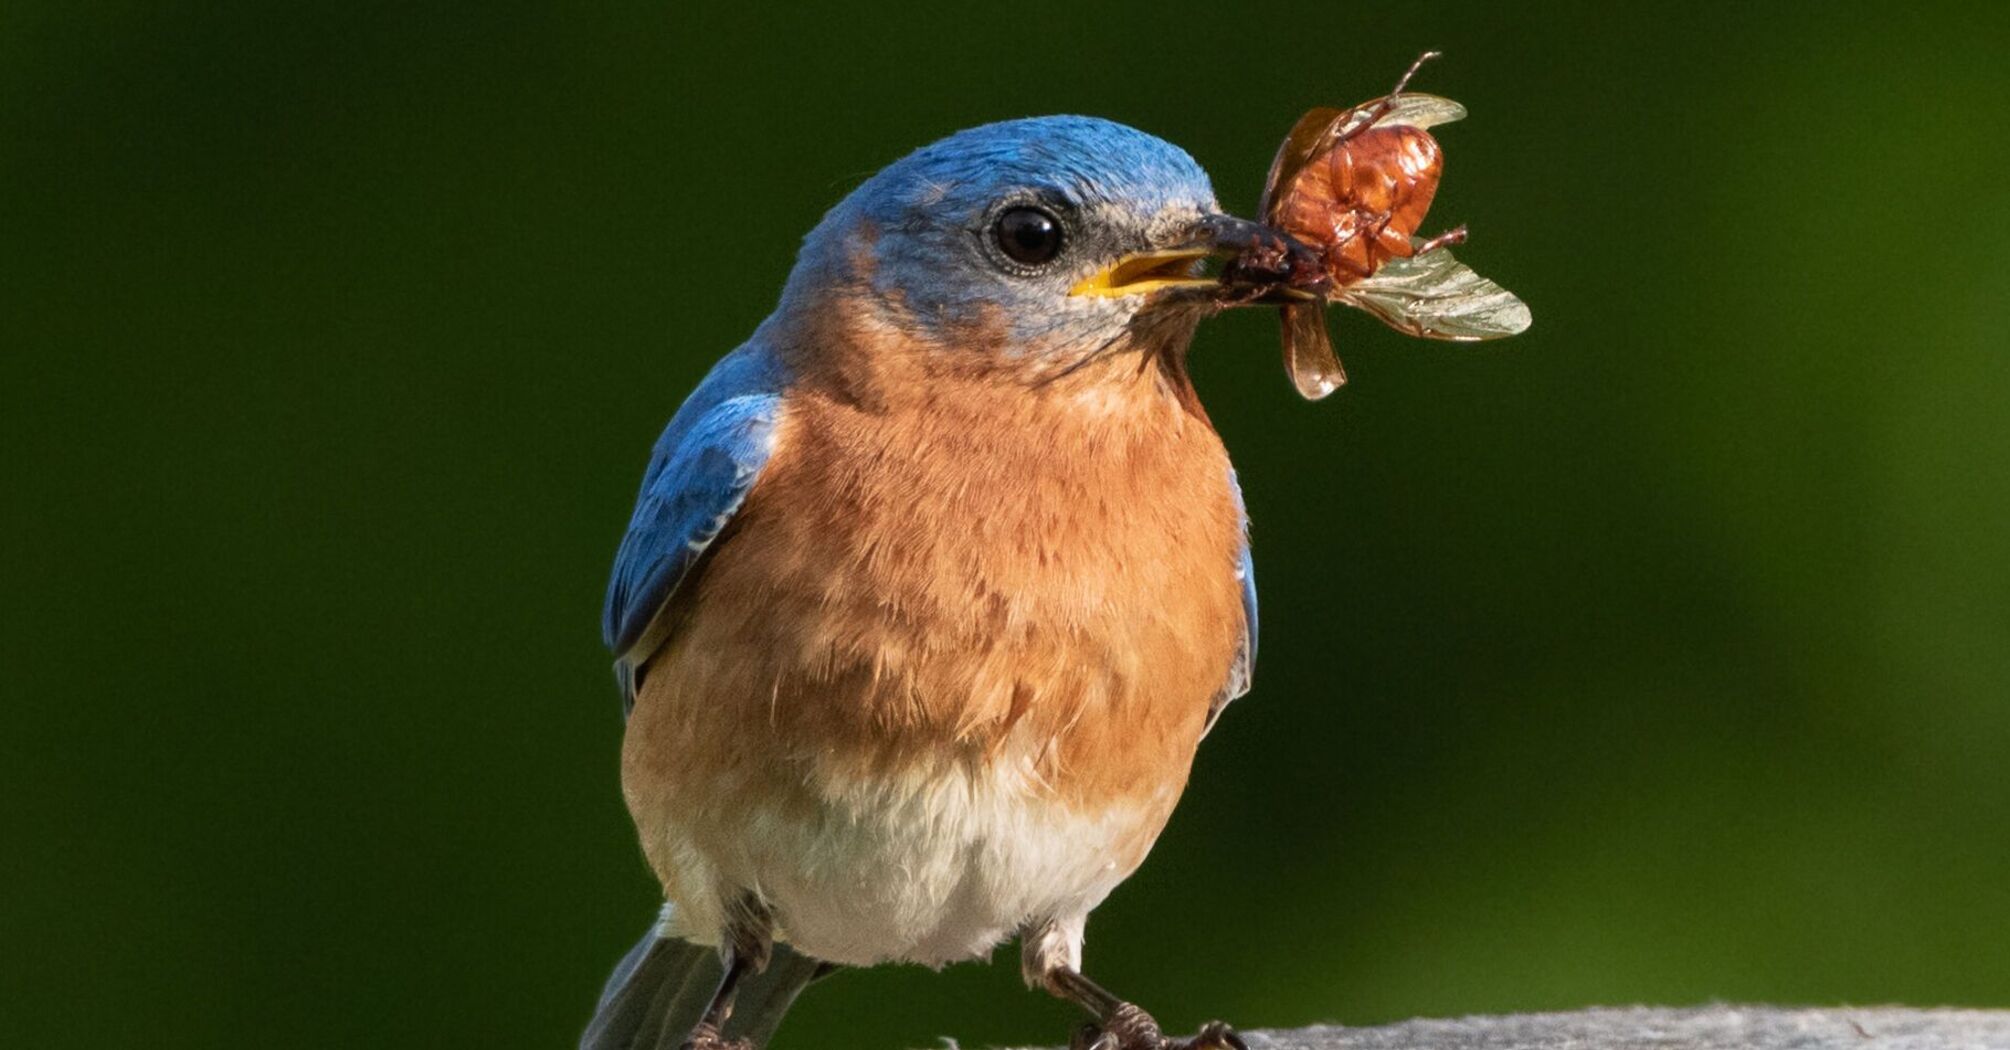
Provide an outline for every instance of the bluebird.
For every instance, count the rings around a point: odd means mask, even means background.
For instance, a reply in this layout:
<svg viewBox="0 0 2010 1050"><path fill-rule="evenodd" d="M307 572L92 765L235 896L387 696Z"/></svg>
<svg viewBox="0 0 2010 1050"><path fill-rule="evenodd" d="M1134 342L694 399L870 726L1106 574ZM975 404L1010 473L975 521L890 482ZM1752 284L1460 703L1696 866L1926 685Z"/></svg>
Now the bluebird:
<svg viewBox="0 0 2010 1050"><path fill-rule="evenodd" d="M582 1048L762 1046L799 990L832 970L900 961L934 967L982 956L1016 935L1027 984L1084 1007L1090 1045L1121 1050L1240 1046L1231 1029L1211 1024L1190 1042L1166 1039L1150 1016L1083 975L1086 917L1145 858L1181 795L1198 745L1224 707L1251 687L1258 614L1243 501L1229 459L1190 382L1185 355L1199 320L1226 302L1202 261L1279 240L1275 231L1221 214L1205 172L1181 148L1121 124L1083 117L1043 117L980 126L918 150L864 181L808 234L774 312L700 382L657 441L611 577L603 619L627 713L622 762L623 794L667 903L609 980Z"/></svg>

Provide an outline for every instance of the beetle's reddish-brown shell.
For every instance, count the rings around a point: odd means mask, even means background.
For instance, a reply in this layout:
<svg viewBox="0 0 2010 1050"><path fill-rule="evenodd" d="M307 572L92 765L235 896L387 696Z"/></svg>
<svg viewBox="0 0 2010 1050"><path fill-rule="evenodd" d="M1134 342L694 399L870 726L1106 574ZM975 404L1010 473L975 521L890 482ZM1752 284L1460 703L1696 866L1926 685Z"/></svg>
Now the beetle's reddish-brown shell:
<svg viewBox="0 0 2010 1050"><path fill-rule="evenodd" d="M1432 136L1422 128L1401 124L1367 128L1340 140L1294 172L1275 200L1273 221L1289 234L1321 250L1333 284L1343 286L1373 275L1388 258L1413 256L1413 238L1426 217L1442 174L1443 154Z"/></svg>

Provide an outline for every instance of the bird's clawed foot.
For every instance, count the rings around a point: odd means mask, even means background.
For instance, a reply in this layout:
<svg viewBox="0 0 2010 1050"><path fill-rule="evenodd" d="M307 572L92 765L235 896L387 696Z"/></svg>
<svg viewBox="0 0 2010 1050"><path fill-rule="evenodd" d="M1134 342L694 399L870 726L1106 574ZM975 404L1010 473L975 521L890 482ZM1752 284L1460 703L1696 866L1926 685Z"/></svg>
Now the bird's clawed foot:
<svg viewBox="0 0 2010 1050"><path fill-rule="evenodd" d="M755 1050L751 1042L744 1039L726 1039L716 1026L709 1022L703 1022L694 1028L685 1042L681 1045L680 1050Z"/></svg>
<svg viewBox="0 0 2010 1050"><path fill-rule="evenodd" d="M1248 1050L1246 1043L1230 1026L1218 1021L1206 1023L1193 1038L1184 1040L1167 1038L1154 1018L1136 1006L1127 1003L1120 1005L1102 1024L1088 1023L1079 1028L1070 1043L1070 1050Z"/></svg>
<svg viewBox="0 0 2010 1050"><path fill-rule="evenodd" d="M1101 1024L1090 1022L1078 1028L1070 1045L1070 1050L1167 1050L1168 1041L1154 1018L1135 1005L1126 1003L1117 1006Z"/></svg>
<svg viewBox="0 0 2010 1050"><path fill-rule="evenodd" d="M1210 1021L1203 1025L1192 1039L1174 1044L1179 1050L1249 1050L1245 1041L1232 1027L1221 1021Z"/></svg>

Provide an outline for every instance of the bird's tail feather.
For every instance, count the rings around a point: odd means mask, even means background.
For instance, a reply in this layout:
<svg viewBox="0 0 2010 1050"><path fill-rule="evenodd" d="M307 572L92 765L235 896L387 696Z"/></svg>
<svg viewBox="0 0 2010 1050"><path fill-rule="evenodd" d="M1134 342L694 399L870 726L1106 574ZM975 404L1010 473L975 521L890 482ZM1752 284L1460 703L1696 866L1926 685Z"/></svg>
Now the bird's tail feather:
<svg viewBox="0 0 2010 1050"><path fill-rule="evenodd" d="M581 1039L580 1050L677 1050L708 1005L723 973L717 949L695 945L663 933L660 924L654 925L622 959L607 982L594 1015ZM730 1038L746 1038L757 1047L764 1046L800 990L828 969L822 963L777 944L766 971L742 979L724 1035Z"/></svg>

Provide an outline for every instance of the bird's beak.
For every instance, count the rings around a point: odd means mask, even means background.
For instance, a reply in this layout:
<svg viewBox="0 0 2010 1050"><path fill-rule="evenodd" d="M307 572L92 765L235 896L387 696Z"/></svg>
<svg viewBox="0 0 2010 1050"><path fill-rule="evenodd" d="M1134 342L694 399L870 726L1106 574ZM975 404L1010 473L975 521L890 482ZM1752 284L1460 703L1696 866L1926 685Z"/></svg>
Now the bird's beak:
<svg viewBox="0 0 2010 1050"><path fill-rule="evenodd" d="M1075 285L1069 293L1076 296L1119 297L1164 292L1197 293L1211 297L1225 290L1220 276L1203 274L1201 264L1209 258L1241 258L1252 253L1269 252L1290 258L1316 258L1310 250L1289 236L1264 225L1226 215L1207 215L1186 229L1173 244L1125 256Z"/></svg>

